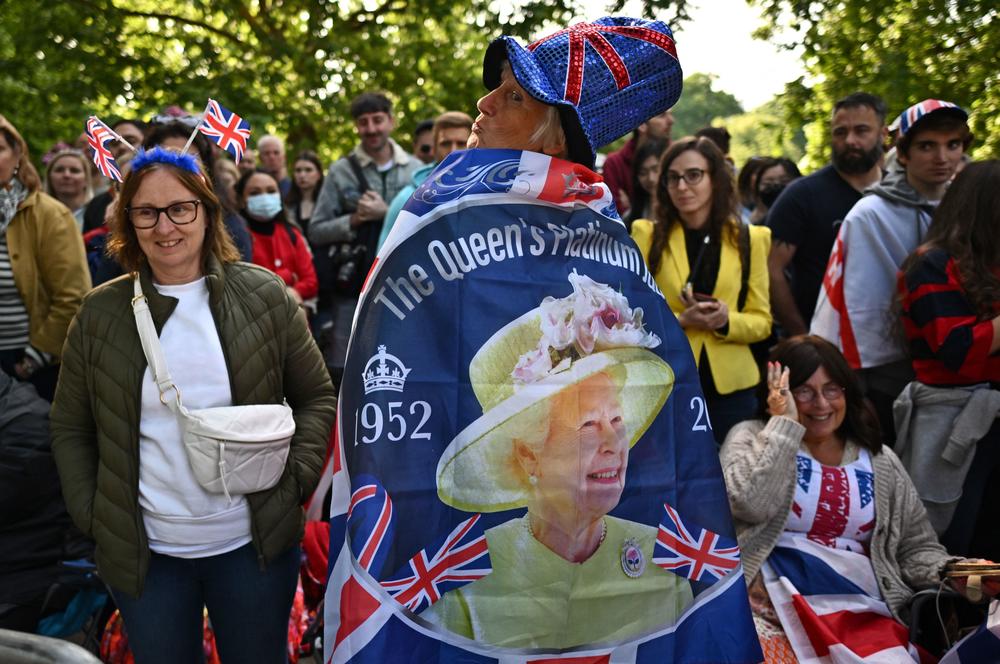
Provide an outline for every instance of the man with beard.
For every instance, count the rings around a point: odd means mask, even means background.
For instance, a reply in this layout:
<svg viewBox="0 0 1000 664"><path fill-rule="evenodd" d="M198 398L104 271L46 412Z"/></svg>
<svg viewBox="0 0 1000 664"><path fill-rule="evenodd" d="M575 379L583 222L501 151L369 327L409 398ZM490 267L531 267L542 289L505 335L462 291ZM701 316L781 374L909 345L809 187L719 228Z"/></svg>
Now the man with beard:
<svg viewBox="0 0 1000 664"><path fill-rule="evenodd" d="M904 260L924 241L933 213L960 164L972 139L965 110L950 102L927 98L903 111L895 123L898 127L896 150L897 167L889 169L883 180L870 188L845 217L829 259L824 284L812 319L811 332L836 343L853 369L857 371L866 394L875 407L887 445L895 440L891 404L915 375L892 313L897 287L897 274Z"/></svg>
<svg viewBox="0 0 1000 664"><path fill-rule="evenodd" d="M424 165L398 145L390 136L395 126L391 102L383 93L365 92L351 102L350 111L361 142L346 156L334 162L324 180L308 230L310 243L319 248L314 259L320 284L319 309L314 325L325 342L323 350L336 384L343 367L353 314L363 282L376 255L377 243L387 209L387 201L391 201L401 189L411 182L413 173Z"/></svg>
<svg viewBox="0 0 1000 664"><path fill-rule="evenodd" d="M879 97L858 91L835 103L831 124L832 164L787 186L768 213L767 224L772 230L772 245L768 262L771 285L771 307L775 322L781 326L784 336L804 335L808 330L830 254L840 225L848 212L861 197L864 190L881 179L882 146L887 134L885 126L886 106ZM791 283L785 271L790 270Z"/></svg>

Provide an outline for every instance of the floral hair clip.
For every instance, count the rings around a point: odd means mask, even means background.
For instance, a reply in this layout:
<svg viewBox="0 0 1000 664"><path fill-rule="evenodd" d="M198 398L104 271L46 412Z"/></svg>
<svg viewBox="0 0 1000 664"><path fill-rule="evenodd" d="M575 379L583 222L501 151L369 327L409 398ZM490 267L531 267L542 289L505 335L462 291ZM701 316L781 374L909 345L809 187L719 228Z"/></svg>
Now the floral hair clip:
<svg viewBox="0 0 1000 664"><path fill-rule="evenodd" d="M160 147L156 147L148 151L140 149L132 161L132 170L136 172L155 163L165 163L186 170L196 175L203 175L198 161L194 156L184 153L177 152Z"/></svg>

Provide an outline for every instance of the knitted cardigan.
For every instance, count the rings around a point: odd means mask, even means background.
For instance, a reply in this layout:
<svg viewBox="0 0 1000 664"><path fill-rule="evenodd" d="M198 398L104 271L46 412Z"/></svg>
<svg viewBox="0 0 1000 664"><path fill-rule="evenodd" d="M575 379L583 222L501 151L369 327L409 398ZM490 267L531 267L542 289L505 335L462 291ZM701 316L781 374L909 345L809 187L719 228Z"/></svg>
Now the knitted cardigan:
<svg viewBox="0 0 1000 664"><path fill-rule="evenodd" d="M781 416L770 418L766 424L758 420L742 422L730 431L721 450L721 461L741 552L745 579L749 585L771 552L784 528L794 496L796 455L801 448L805 428L795 420ZM937 539L914 487L896 455L885 446L880 453L871 455L875 481L875 527L870 545L870 558L884 598L895 618L905 621L904 609L915 588L935 586L940 582L942 570L947 563L958 558L950 556ZM844 456L845 463L858 456L858 444L848 440Z"/></svg>

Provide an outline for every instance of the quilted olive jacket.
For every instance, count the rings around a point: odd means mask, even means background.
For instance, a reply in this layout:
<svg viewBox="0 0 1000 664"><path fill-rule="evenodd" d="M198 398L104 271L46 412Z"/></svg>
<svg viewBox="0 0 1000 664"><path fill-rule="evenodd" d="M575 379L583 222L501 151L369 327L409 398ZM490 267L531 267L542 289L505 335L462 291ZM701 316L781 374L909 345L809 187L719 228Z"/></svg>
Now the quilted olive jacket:
<svg viewBox="0 0 1000 664"><path fill-rule="evenodd" d="M127 274L90 292L70 326L63 352L63 364L51 413L52 444L68 510L78 527L97 541L96 561L102 578L116 589L138 597L151 556L138 501L141 380L147 367L131 307L132 279ZM293 409L296 428L284 474L273 489L249 495L252 537L261 566L297 542L303 533L304 515L301 505L318 481L335 412L335 396L324 362L308 330L304 316L286 293L284 283L269 271L244 263L222 265L210 257L206 272L210 303L229 372L234 405L280 403L284 397ZM176 299L160 295L152 286L148 267L140 277L158 333L176 305Z"/></svg>

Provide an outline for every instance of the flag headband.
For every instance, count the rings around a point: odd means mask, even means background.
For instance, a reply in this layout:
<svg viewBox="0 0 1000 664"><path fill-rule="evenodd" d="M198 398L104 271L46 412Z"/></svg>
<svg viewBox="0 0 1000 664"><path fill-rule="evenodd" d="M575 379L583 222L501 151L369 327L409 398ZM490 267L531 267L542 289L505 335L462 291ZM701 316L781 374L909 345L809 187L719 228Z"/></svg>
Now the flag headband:
<svg viewBox="0 0 1000 664"><path fill-rule="evenodd" d="M131 163L133 172L139 171L156 163L168 164L190 172L196 175L203 175L197 159L190 154L177 152L160 147L156 147L148 151L140 148Z"/></svg>

